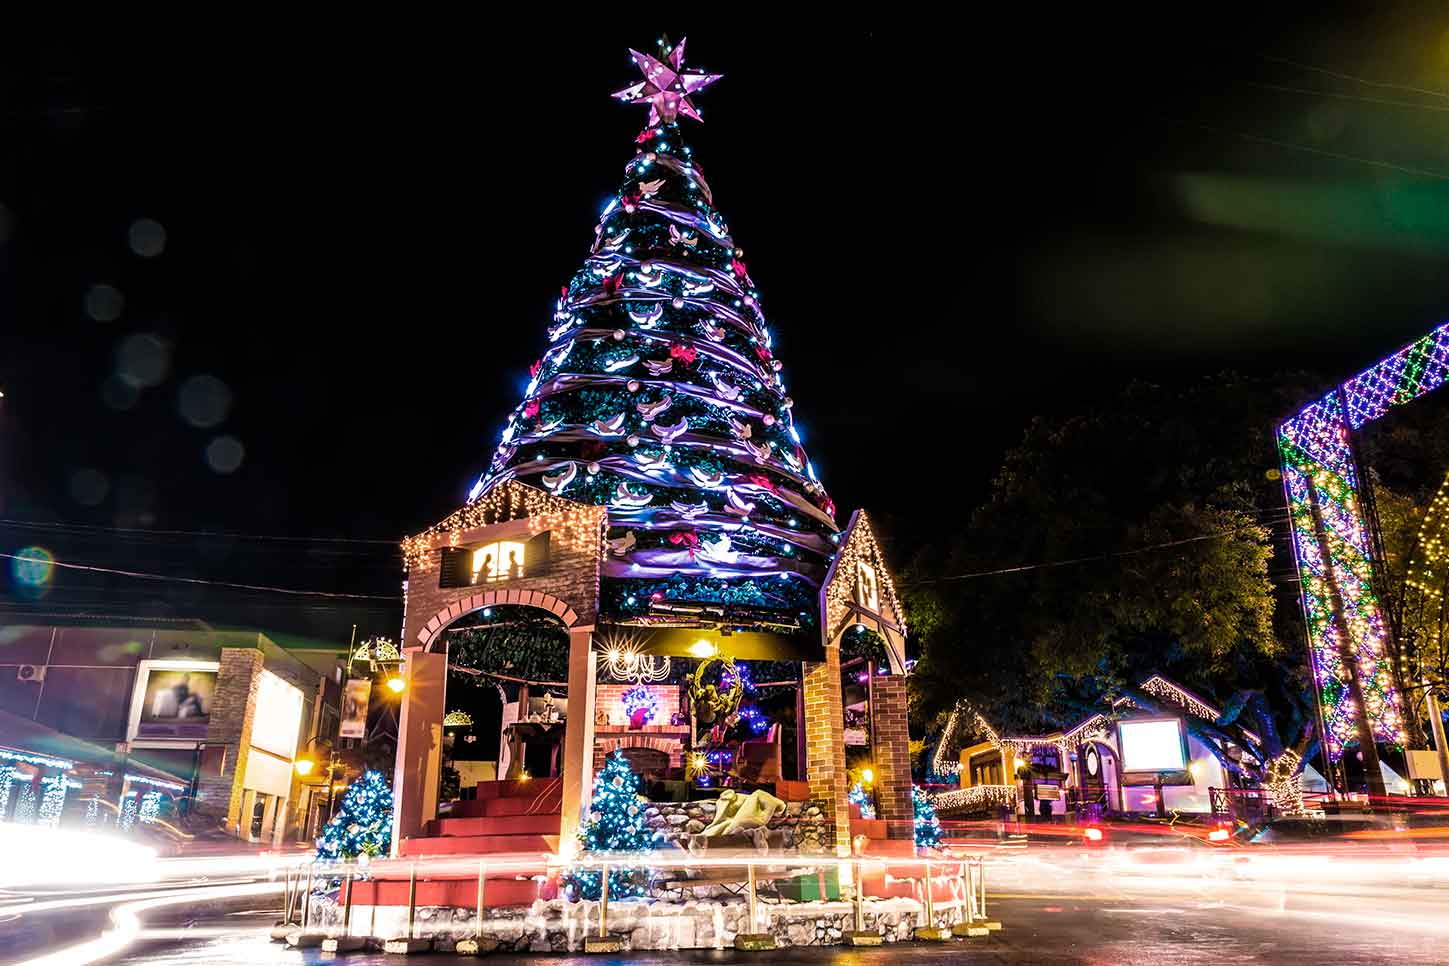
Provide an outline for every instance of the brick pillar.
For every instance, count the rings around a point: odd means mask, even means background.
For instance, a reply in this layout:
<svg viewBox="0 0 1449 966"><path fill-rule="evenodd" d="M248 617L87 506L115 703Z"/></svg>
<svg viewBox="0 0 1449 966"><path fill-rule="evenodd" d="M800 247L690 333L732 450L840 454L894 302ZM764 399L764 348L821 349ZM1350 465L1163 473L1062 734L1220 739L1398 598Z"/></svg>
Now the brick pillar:
<svg viewBox="0 0 1449 966"><path fill-rule="evenodd" d="M806 750L805 773L812 799L822 808L827 829L825 845L840 855L849 855L850 841L844 747L844 732L840 650L837 642L825 647L826 660L822 662L804 662L803 667L803 685L805 712Z"/></svg>
<svg viewBox="0 0 1449 966"><path fill-rule="evenodd" d="M392 855L397 857L402 839L421 834L430 820L436 817L442 746L442 728L447 657L441 653L429 653L420 648L405 650L404 668L407 685L402 695L393 789L394 811L392 841Z"/></svg>
<svg viewBox="0 0 1449 966"><path fill-rule="evenodd" d="M597 675L596 656L592 648L592 628L569 630L570 645L568 669L568 715L564 739L564 757L562 769L562 798L559 848L567 854L573 845L583 812L590 801L594 771L594 714L597 697Z"/></svg>
<svg viewBox="0 0 1449 966"><path fill-rule="evenodd" d="M202 776L198 783L198 795L194 806L197 812L221 824L234 833L241 818L242 783L250 750L250 739L257 698L257 681L263 666L263 652L253 648L222 648L207 730L206 742L209 748L225 747L224 763L220 774Z"/></svg>
<svg viewBox="0 0 1449 966"><path fill-rule="evenodd" d="M887 823L888 839L912 839L914 835L914 817L911 795L912 778L910 764L906 679L903 675L877 676L872 684L873 703L870 709L874 732L873 763L876 774L876 794L879 818Z"/></svg>

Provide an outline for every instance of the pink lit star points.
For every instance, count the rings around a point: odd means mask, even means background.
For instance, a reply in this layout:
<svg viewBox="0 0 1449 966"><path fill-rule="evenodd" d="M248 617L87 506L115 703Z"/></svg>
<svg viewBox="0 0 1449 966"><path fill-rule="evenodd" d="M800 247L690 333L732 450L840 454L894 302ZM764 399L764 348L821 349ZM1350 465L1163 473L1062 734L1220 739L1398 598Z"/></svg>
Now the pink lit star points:
<svg viewBox="0 0 1449 966"><path fill-rule="evenodd" d="M612 94L616 98L627 103L649 102L650 108L648 126L653 127L661 123L673 123L679 113L698 121L702 119L690 100L690 96L720 79L722 75L690 71L683 63L686 39L682 39L677 45L663 50L665 60L631 49L629 54L646 79Z"/></svg>

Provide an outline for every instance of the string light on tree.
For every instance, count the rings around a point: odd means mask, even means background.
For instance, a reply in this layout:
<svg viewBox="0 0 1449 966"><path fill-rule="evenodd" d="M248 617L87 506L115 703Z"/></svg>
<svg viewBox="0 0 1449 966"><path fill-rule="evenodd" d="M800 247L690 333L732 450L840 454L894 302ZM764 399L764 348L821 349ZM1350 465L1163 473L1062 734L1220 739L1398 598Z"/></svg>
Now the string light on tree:
<svg viewBox="0 0 1449 966"><path fill-rule="evenodd" d="M582 853L618 853L647 852L652 848L653 836L647 826L644 813L645 802L639 794L640 778L633 771L620 749L605 758L604 767L596 778L587 821L582 824L577 835ZM641 869L611 868L609 883L610 900L644 895L646 873ZM595 870L580 870L572 873L571 880L579 898L599 900L602 890L602 874Z"/></svg>
<svg viewBox="0 0 1449 966"><path fill-rule="evenodd" d="M770 611L736 626L759 626L767 620L808 633L817 617L819 588L834 551L834 505L810 469L753 278L680 129L681 118L700 118L692 98L719 76L686 67L683 42L656 55L630 53L644 78L616 94L620 101L649 106L649 120L615 197L604 206L590 251L556 302L546 348L530 368L528 383L465 507L427 533L407 540L403 550L410 572L436 568L440 549L458 544L465 532L486 524L553 513L557 522L534 521L535 531L571 526L578 546L593 540L603 551L600 616L637 621L660 620L661 605L725 603Z"/></svg>
<svg viewBox="0 0 1449 966"><path fill-rule="evenodd" d="M346 861L362 856L375 857L388 854L391 844L392 812L392 793L382 773L375 770L368 770L348 787L333 818L324 829L318 840L316 855L318 860Z"/></svg>
<svg viewBox="0 0 1449 966"><path fill-rule="evenodd" d="M920 786L912 785L912 801L914 820L914 840L917 848L939 848L943 838L943 831L930 796Z"/></svg>

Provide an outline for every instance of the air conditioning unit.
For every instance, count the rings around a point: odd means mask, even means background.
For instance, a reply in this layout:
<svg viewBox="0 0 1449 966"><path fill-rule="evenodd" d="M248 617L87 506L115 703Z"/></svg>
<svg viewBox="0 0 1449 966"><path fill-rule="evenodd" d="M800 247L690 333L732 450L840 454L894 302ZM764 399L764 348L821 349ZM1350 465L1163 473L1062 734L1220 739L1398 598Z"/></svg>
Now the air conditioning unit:
<svg viewBox="0 0 1449 966"><path fill-rule="evenodd" d="M38 682L43 681L47 670L47 665L39 665L23 664L18 667L17 674L17 679L21 681L34 682Z"/></svg>

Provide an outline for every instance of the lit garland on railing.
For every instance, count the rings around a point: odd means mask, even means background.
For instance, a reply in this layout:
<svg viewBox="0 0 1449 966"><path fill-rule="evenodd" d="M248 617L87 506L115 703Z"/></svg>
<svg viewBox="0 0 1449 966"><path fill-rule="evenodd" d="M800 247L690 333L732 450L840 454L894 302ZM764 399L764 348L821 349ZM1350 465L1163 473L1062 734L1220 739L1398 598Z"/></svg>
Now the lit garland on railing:
<svg viewBox="0 0 1449 966"><path fill-rule="evenodd" d="M38 825L53 827L58 825L63 812L68 789L81 787L79 783L68 780L64 775L51 775L41 779L42 790L41 800L37 808L36 821Z"/></svg>
<svg viewBox="0 0 1449 966"><path fill-rule="evenodd" d="M74 769L75 766L73 762L46 756L8 750L0 747L0 759L68 771Z"/></svg>
<svg viewBox="0 0 1449 966"><path fill-rule="evenodd" d="M127 783L145 785L176 793L181 793L187 791L187 786L179 783L154 778L147 776L126 773L124 777Z"/></svg>
<svg viewBox="0 0 1449 966"><path fill-rule="evenodd" d="M1017 800L1017 788L1013 785L977 785L971 787L951 790L933 795L932 800L937 810L943 812L958 810L978 811L1005 806L1014 808Z"/></svg>
<svg viewBox="0 0 1449 966"><path fill-rule="evenodd" d="M128 833L134 826L137 820L138 804L138 794L134 792L129 792L124 797L118 823L120 830Z"/></svg>
<svg viewBox="0 0 1449 966"><path fill-rule="evenodd" d="M161 792L152 790L144 794L141 798L138 814L139 821L143 824L155 824L159 819L163 796Z"/></svg>
<svg viewBox="0 0 1449 966"><path fill-rule="evenodd" d="M5 820L9 810L9 799L14 777L14 765L0 764L0 821Z"/></svg>
<svg viewBox="0 0 1449 966"><path fill-rule="evenodd" d="M33 823L36 818L36 801L34 788L30 781L26 781L21 787L17 799L16 807L13 812L13 821L18 824L26 824Z"/></svg>
<svg viewBox="0 0 1449 966"><path fill-rule="evenodd" d="M1449 369L1449 327L1447 323L1326 394L1279 427L1278 440L1286 496L1294 531L1294 547L1304 609L1314 652L1314 672L1327 733L1324 737L1334 759L1341 758L1345 744L1359 738L1350 685L1350 671L1357 675L1364 697L1364 713L1378 739L1398 744L1405 739L1400 702L1385 649L1387 629L1381 605L1373 588L1376 576L1349 433L1443 384ZM1331 583L1338 584L1346 627L1337 627L1331 601ZM1315 515L1321 522L1328 551L1326 560ZM1345 650L1354 666L1344 666Z"/></svg>

